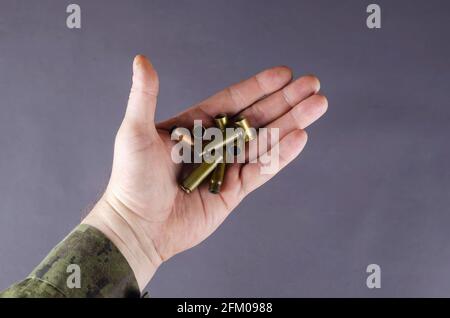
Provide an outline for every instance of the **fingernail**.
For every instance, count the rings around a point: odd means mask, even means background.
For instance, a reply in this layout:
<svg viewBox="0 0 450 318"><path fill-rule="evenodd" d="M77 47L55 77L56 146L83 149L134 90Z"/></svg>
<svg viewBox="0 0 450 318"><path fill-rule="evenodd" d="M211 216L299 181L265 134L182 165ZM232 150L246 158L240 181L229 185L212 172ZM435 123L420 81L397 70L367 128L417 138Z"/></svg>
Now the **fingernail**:
<svg viewBox="0 0 450 318"><path fill-rule="evenodd" d="M136 72L138 70L142 63L142 58L144 57L140 54L139 54L135 56L133 63L133 71Z"/></svg>

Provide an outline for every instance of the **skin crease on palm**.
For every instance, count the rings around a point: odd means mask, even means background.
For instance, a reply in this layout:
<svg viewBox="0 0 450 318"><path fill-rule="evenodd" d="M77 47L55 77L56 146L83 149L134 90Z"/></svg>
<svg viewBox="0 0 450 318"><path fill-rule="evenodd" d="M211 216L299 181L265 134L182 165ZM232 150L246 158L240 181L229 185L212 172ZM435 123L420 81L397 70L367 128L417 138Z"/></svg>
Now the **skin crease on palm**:
<svg viewBox="0 0 450 318"><path fill-rule="evenodd" d="M194 120L202 120L206 127L213 125L213 117L219 113L227 113L230 117L239 114L245 115L253 127L279 128L279 171L297 157L306 144L308 134L303 130L324 114L328 105L326 97L318 94L320 83L316 77L309 75L292 80L292 71L284 66L270 68L248 79L233 85L168 120L155 124L154 119L159 83L157 73L148 59L139 54L134 60L132 86L124 118L116 136L112 171L109 183L102 197L90 213L82 222L98 228L118 247L132 268L141 290L145 287L161 263L176 254L198 244L214 232L217 228L244 197L270 179L275 174L261 174L259 163L232 164L228 166L223 186L219 195L209 193L207 182L190 194L183 193L178 184L183 165L173 163L171 159L171 147L175 144L170 138L169 130L175 125L188 128L192 127Z"/></svg>

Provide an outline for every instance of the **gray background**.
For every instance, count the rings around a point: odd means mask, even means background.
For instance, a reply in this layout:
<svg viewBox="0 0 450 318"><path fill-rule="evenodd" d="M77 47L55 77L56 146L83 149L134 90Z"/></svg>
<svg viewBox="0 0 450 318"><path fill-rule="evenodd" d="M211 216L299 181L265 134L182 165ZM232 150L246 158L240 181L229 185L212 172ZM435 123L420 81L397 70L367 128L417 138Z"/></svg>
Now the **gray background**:
<svg viewBox="0 0 450 318"><path fill-rule="evenodd" d="M448 96L450 88L449 1L375 1L382 6L382 30L370 30L365 26L367 1L74 1L82 7L82 30L68 30L65 25L67 1L36 1L0 0L0 290L24 277L77 223L102 190L109 176L114 135L123 115L129 91L132 59L137 52L150 56L160 75L161 89L157 117L164 119L226 86L271 65L286 64L293 68L296 74L313 73L320 77L324 94L329 98L329 111L324 119L309 128L309 142L301 157L269 183L249 197L206 242L173 258L161 267L148 287L151 296L370 296L450 296L450 181L449 158L450 108ZM366 265L376 263L382 267L382 289L370 290L365 286Z"/></svg>

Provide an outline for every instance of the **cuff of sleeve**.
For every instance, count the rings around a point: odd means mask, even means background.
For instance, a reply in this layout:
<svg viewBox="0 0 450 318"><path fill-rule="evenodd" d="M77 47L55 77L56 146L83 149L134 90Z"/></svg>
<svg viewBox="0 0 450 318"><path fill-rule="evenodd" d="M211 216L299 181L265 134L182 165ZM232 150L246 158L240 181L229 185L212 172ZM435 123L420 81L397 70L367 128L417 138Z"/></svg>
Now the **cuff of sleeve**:
<svg viewBox="0 0 450 318"><path fill-rule="evenodd" d="M140 297L139 287L131 267L117 248L104 234L92 226L82 224L77 227L49 253L47 257L37 266L29 276L46 282L51 285L67 297L77 297L81 298L88 297L125 297L129 298Z"/></svg>

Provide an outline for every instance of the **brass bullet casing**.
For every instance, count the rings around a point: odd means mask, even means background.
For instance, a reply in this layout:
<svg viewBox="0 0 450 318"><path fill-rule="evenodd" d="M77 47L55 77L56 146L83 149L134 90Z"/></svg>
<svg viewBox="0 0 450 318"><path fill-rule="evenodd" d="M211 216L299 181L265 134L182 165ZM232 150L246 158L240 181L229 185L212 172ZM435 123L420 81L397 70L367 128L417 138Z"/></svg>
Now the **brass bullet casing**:
<svg viewBox="0 0 450 318"><path fill-rule="evenodd" d="M220 191L221 187L223 183L226 167L226 163L224 162L220 162L214 170L211 177L209 185L209 191L214 194L218 194Z"/></svg>
<svg viewBox="0 0 450 318"><path fill-rule="evenodd" d="M252 140L256 138L256 133L255 129L252 129L248 121L245 117L241 116L240 116L236 118L235 122L234 122L236 126L241 128L243 129L245 134L244 138L245 142L251 141Z"/></svg>
<svg viewBox="0 0 450 318"><path fill-rule="evenodd" d="M229 121L227 115L222 113L217 115L216 115L214 119L216 126L223 131L224 131L227 126Z"/></svg>
<svg viewBox="0 0 450 318"><path fill-rule="evenodd" d="M205 162L201 163L198 167L194 169L186 179L182 182L181 187L188 194L195 190L205 179L218 165L223 159L222 155L217 157L215 161L209 162Z"/></svg>
<svg viewBox="0 0 450 318"><path fill-rule="evenodd" d="M218 193L223 182L224 175L226 166L224 161L225 151L222 151L222 155L217 155L217 150L223 149L229 145L234 144L241 137L245 143L256 138L256 131L251 127L245 117L238 117L234 123L234 127L242 129L235 129L232 133L226 134L225 131L223 140L214 140L208 143L199 154L203 161L198 167L194 169L188 177L184 180L180 186L186 193L190 193L196 189L203 181L204 179L214 171L210 183L210 191L213 193ZM225 129L228 123L228 118L223 113L215 117L216 125L221 129ZM213 156L212 160L207 160L209 156ZM193 137L197 139L198 135ZM219 165L223 165L220 168Z"/></svg>
<svg viewBox="0 0 450 318"><path fill-rule="evenodd" d="M223 183L226 168L226 164L223 159L217 166L213 172L210 180L209 187L209 191L214 194L218 194ZM228 124L228 118L226 114L218 114L214 119L216 126L224 132ZM225 147L223 147L223 155L225 159Z"/></svg>
<svg viewBox="0 0 450 318"><path fill-rule="evenodd" d="M219 149L227 145L236 141L238 139L243 137L246 142L256 138L255 130L251 128L246 118L239 116L235 122L236 128L242 128L240 129L236 129L231 133L225 133L223 140L219 141L218 140L214 140L206 145L200 155L204 156L207 153L214 153L214 151Z"/></svg>

